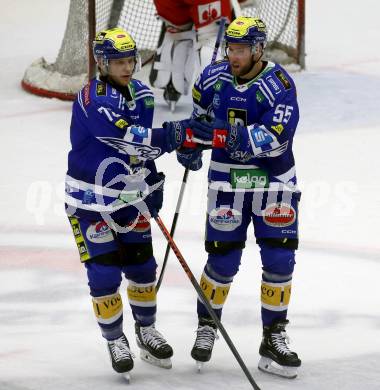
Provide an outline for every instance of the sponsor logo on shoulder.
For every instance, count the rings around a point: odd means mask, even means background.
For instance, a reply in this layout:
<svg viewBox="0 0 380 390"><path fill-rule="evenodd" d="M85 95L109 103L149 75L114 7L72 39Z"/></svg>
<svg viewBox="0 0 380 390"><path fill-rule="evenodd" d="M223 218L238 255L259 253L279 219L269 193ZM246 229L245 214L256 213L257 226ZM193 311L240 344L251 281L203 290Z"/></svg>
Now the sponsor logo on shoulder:
<svg viewBox="0 0 380 390"><path fill-rule="evenodd" d="M97 244L99 243L103 243L110 242L113 240L113 236L111 230L107 224L103 221L99 222L97 222L92 224L87 228L86 235L87 239L92 242Z"/></svg>
<svg viewBox="0 0 380 390"><path fill-rule="evenodd" d="M266 79L268 82L272 87L276 94L278 94L282 91L281 90L279 86L272 77L273 76L268 76Z"/></svg>
<svg viewBox="0 0 380 390"><path fill-rule="evenodd" d="M201 98L201 94L195 87L195 85L192 89L192 95L193 99L199 102L200 102Z"/></svg>
<svg viewBox="0 0 380 390"><path fill-rule="evenodd" d="M209 222L212 227L217 230L224 231L233 231L241 225L242 221L242 214L237 210L233 209L228 206L221 206L212 210L209 215Z"/></svg>
<svg viewBox="0 0 380 390"><path fill-rule="evenodd" d="M145 107L150 108L154 107L154 99L152 97L148 97L144 99L144 101Z"/></svg>
<svg viewBox="0 0 380 390"><path fill-rule="evenodd" d="M98 83L96 86L96 95L99 96L105 96L106 94L106 85L103 83Z"/></svg>
<svg viewBox="0 0 380 390"><path fill-rule="evenodd" d="M84 93L83 91L84 99L84 103L86 107L89 103L90 105L90 83L87 83L85 87L84 88Z"/></svg>
<svg viewBox="0 0 380 390"><path fill-rule="evenodd" d="M287 79L285 75L281 70L278 70L274 72L274 73L285 89L286 90L290 90L292 87L290 81Z"/></svg>
<svg viewBox="0 0 380 390"><path fill-rule="evenodd" d="M226 70L228 66L227 64L223 64L222 66L217 66L219 67L209 69L208 74L209 75L211 75L219 71Z"/></svg>

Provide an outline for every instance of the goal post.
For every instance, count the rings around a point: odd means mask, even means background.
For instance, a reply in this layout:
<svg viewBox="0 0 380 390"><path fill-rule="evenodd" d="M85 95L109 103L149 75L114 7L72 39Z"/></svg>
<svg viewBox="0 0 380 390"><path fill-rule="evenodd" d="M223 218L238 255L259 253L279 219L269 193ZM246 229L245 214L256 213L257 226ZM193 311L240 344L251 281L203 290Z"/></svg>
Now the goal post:
<svg viewBox="0 0 380 390"><path fill-rule="evenodd" d="M95 75L95 63L92 53L92 43L96 32L106 28L119 27L123 28L130 33L136 42L144 64L150 61L156 50L162 26L162 22L157 15L153 0L71 0L64 36L55 63L49 63L42 57L34 61L26 70L21 83L22 87L29 92L46 97L53 97L65 100L74 100L77 93L87 81ZM305 0L258 0L245 7L243 2L241 8L241 13L246 16L259 16L266 22L268 29L267 59L284 64L292 71L305 68L305 45L304 41L305 27Z"/></svg>

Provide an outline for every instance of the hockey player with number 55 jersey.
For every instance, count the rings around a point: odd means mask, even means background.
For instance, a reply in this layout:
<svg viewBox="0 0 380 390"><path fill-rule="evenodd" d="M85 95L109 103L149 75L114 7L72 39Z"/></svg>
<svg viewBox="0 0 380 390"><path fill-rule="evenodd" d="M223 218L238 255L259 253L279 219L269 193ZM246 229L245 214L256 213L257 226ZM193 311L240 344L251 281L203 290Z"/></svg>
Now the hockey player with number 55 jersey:
<svg viewBox="0 0 380 390"><path fill-rule="evenodd" d="M259 366L261 370L290 378L295 377L301 362L296 353L289 349L285 329L288 322L287 311L291 293L292 276L295 263L295 251L298 246L298 203L301 195L297 188L295 165L292 149L293 139L299 119L299 112L295 85L291 77L280 65L262 59L267 39L266 25L259 18L239 17L232 22L226 30L224 42L226 59L205 68L195 83L193 90L194 107L192 128L198 137L208 140L212 147L209 175L208 205L205 248L209 256L200 283L215 312L220 316L234 277L238 271L242 254L247 238L247 227L253 222L256 241L260 248L262 267L261 296L261 313L263 329ZM203 304L198 300L197 309L199 322L196 339L191 355L197 362L204 362L210 359L216 333L216 327ZM249 310L247 303L242 310Z"/></svg>

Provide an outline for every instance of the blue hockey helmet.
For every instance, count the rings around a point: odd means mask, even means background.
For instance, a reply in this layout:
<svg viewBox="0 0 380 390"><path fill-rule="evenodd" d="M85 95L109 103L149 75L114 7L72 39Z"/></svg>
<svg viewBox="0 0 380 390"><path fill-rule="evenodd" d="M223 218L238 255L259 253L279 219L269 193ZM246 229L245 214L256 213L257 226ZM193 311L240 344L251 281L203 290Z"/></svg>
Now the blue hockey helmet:
<svg viewBox="0 0 380 390"><path fill-rule="evenodd" d="M248 17L240 16L231 22L231 23L226 30L224 37L226 44L233 43L247 44L253 46L260 42L265 48L267 40L267 31L265 23L261 19L253 17Z"/></svg>

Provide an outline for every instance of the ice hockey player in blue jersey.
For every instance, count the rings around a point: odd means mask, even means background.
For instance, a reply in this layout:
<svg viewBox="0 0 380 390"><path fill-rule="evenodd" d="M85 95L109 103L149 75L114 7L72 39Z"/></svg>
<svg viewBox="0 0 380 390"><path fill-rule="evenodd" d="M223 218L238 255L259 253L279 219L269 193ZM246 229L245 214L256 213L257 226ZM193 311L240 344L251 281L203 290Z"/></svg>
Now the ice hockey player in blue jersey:
<svg viewBox="0 0 380 390"><path fill-rule="evenodd" d="M205 294L216 313L220 316L234 277L238 271L242 254L247 238L247 227L253 222L256 241L260 248L262 267L261 296L261 313L263 329L259 366L261 370L290 378L295 377L301 362L296 353L289 349L285 328L288 323L287 311L291 293L292 276L295 263L295 251L298 245L298 204L300 193L297 188L295 165L292 149L293 138L299 119L296 88L291 77L280 65L262 59L267 39L266 26L261 19L249 17L239 17L230 24L225 33L225 60L205 68L195 83L193 90L194 111L192 129L196 136L207 140L213 145L209 173L208 207L205 248L209 256L200 283ZM198 299L197 308L199 322L195 344L191 352L192 357L200 363L210 360L216 334L216 327L203 304ZM241 310L250 310L248 303Z"/></svg>
<svg viewBox="0 0 380 390"><path fill-rule="evenodd" d="M127 293L135 323L136 341L141 350L141 357L151 363L167 368L171 367L172 348L155 327L156 313L156 300L155 283L157 266L153 253L149 218L160 210L162 203L164 175L156 170L154 159L181 146L185 139L185 129L188 121L166 122L163 128L152 129L154 102L153 94L147 86L131 77L138 68L140 61L135 42L129 34L120 28L100 31L96 36L93 49L99 72L99 76L88 83L79 93L73 105L70 137L72 146L68 159L68 168L66 180L66 207L81 260L85 264L95 315L103 336L107 341L113 368L120 373L125 373L133 369L133 360L128 341L123 332L123 305L119 289L123 272L128 282Z"/></svg>

